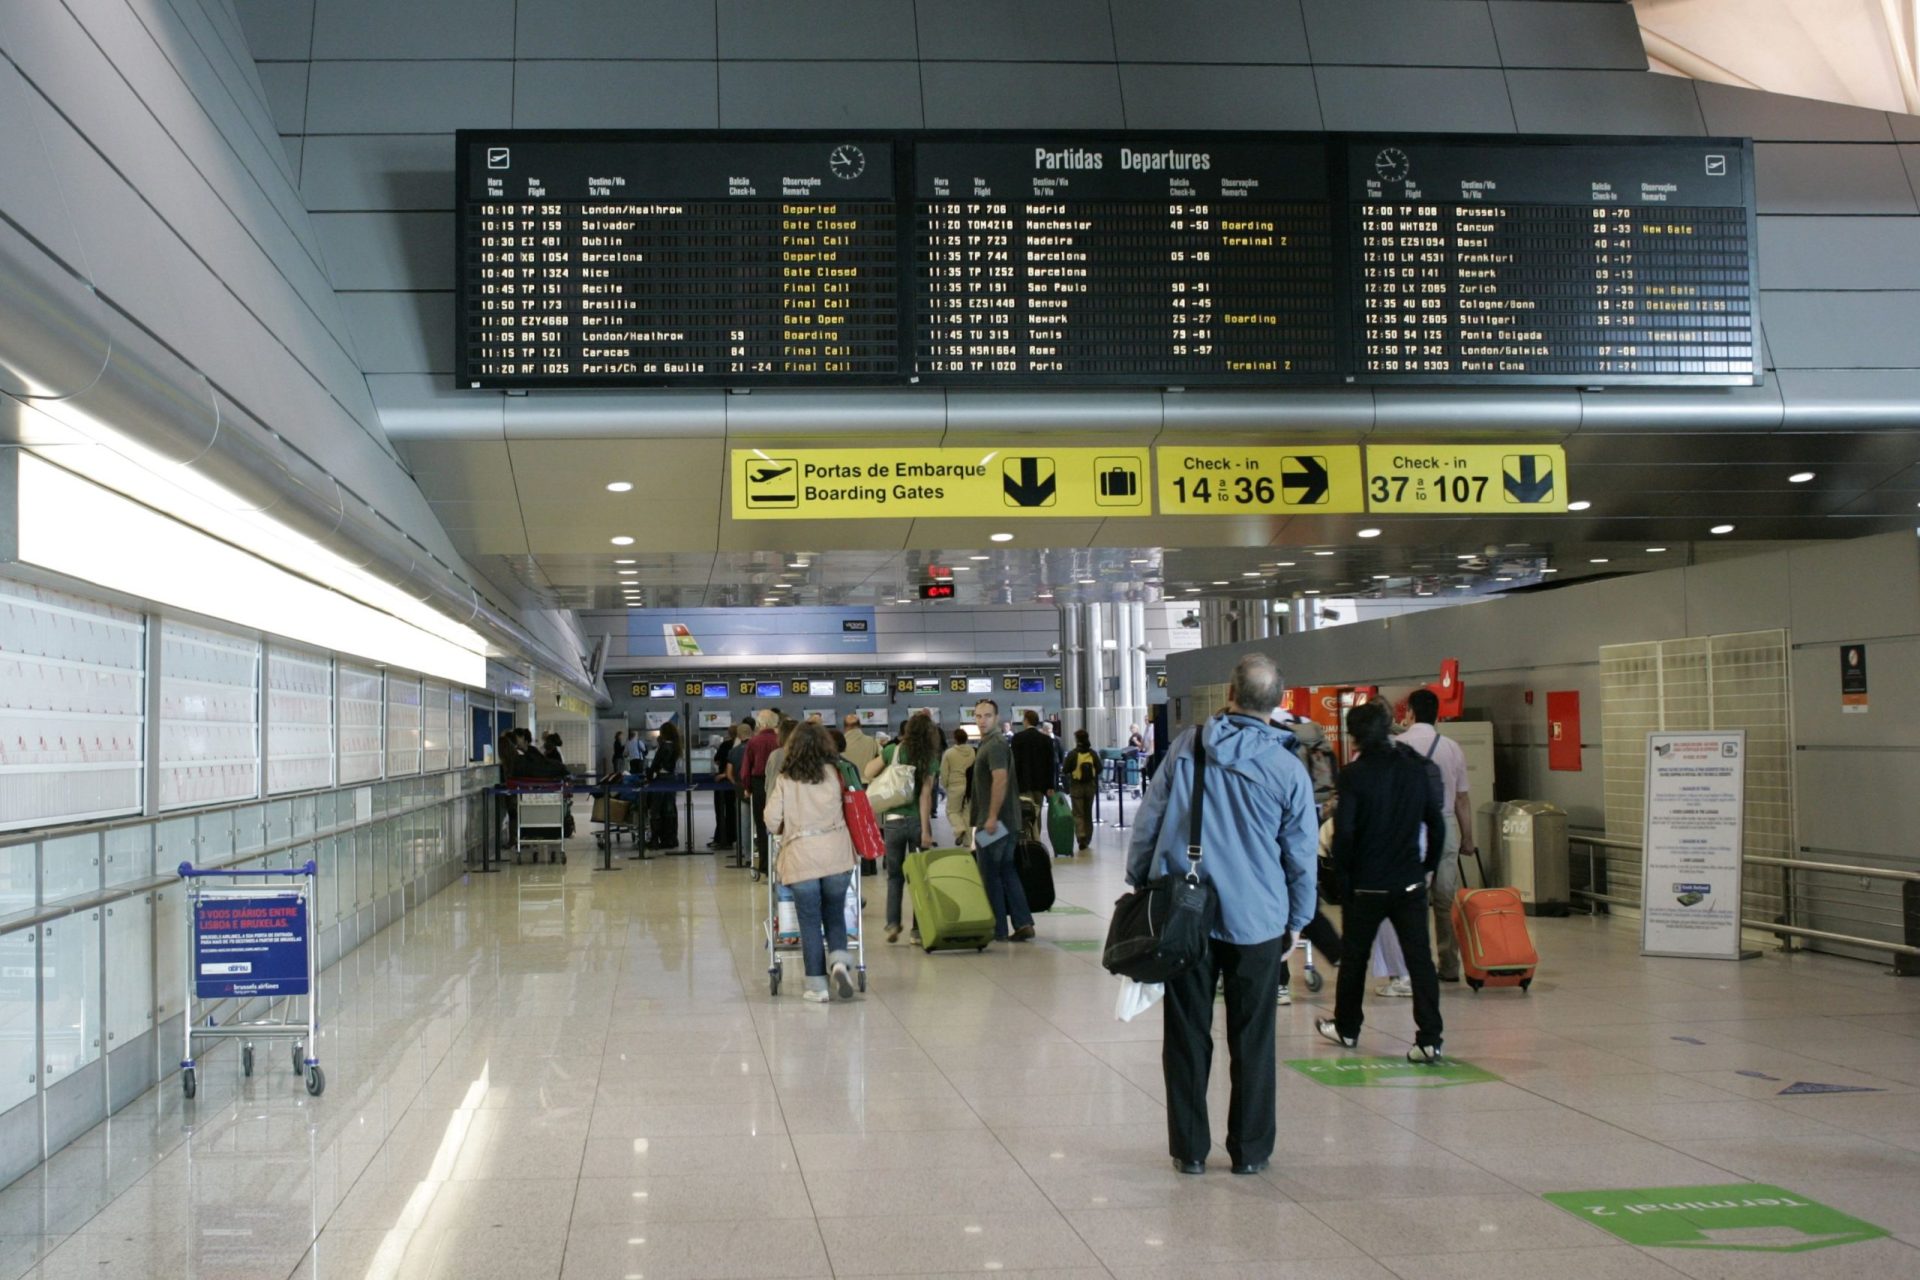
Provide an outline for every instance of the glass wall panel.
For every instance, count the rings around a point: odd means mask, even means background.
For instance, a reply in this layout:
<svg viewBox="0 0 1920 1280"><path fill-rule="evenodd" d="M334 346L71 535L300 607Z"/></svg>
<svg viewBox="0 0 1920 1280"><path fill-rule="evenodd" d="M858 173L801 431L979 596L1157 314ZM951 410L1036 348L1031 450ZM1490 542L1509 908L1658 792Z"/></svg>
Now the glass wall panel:
<svg viewBox="0 0 1920 1280"><path fill-rule="evenodd" d="M100 851L102 839L97 831L79 835L51 838L41 842L42 903L51 903L99 891L101 885Z"/></svg>
<svg viewBox="0 0 1920 1280"><path fill-rule="evenodd" d="M289 646L270 644L267 651L268 724L268 794L324 788L332 785L334 776L334 721L333 664L329 657Z"/></svg>
<svg viewBox="0 0 1920 1280"><path fill-rule="evenodd" d="M106 1045L109 1051L138 1037L152 1026L151 1011L153 984L153 895L142 895L108 905L104 910L107 981L105 1000Z"/></svg>
<svg viewBox="0 0 1920 1280"><path fill-rule="evenodd" d="M0 936L0 1110L8 1109L33 1097L40 1068L38 1057L38 998L36 978L39 966L38 929L24 929Z"/></svg>
<svg viewBox="0 0 1920 1280"><path fill-rule="evenodd" d="M188 960L186 949L185 892L179 884L159 888L154 894L155 976L156 1025L184 1011L184 974ZM177 1044L162 1046L162 1063L166 1062L180 1049Z"/></svg>
<svg viewBox="0 0 1920 1280"><path fill-rule="evenodd" d="M359 666L342 661L338 666L337 689L339 731L339 759L338 778L342 784L378 779L381 775L384 752L382 728L383 693L382 674L378 669Z"/></svg>
<svg viewBox="0 0 1920 1280"><path fill-rule="evenodd" d="M44 1072L43 1087L47 1087L98 1058L101 1044L100 976L99 972L101 911L96 909L48 923L41 928L41 983Z"/></svg>
<svg viewBox="0 0 1920 1280"><path fill-rule="evenodd" d="M160 805L165 810L241 800L259 795L259 642L246 637L168 620L161 623Z"/></svg>
<svg viewBox="0 0 1920 1280"><path fill-rule="evenodd" d="M397 777L416 774L421 770L422 745L421 683L417 678L401 676L389 672L386 683L387 698L386 711L387 777Z"/></svg>

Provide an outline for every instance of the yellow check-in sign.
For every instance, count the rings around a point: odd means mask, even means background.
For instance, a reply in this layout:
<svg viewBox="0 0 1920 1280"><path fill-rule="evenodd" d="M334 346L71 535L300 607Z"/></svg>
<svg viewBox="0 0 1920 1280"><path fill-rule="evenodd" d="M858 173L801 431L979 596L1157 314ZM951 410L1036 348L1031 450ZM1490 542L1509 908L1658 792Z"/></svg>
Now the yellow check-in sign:
<svg viewBox="0 0 1920 1280"><path fill-rule="evenodd" d="M1063 448L1025 444L1002 447L795 449L734 449L730 453L731 514L741 520L825 520L944 517L1016 518L1043 517L1091 518L1152 515L1150 453L1146 448Z"/></svg>
<svg viewBox="0 0 1920 1280"><path fill-rule="evenodd" d="M1486 445L1370 445L1366 447L1367 510L1374 513L1415 514L1491 514L1524 515L1566 512L1568 499L1565 457L1561 445L1524 444Z"/></svg>
<svg viewBox="0 0 1920 1280"><path fill-rule="evenodd" d="M1252 447L1160 446L1155 449L1160 513L1166 515L1331 514L1360 512L1366 510L1360 446L1304 444Z"/></svg>

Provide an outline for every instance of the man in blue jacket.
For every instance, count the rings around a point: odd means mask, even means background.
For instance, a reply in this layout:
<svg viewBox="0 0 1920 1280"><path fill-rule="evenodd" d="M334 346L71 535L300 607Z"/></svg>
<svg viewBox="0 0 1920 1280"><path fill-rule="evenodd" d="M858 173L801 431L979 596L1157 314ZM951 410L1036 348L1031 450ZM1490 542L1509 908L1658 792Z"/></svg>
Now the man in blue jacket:
<svg viewBox="0 0 1920 1280"><path fill-rule="evenodd" d="M1224 982L1232 1086L1226 1146L1235 1174L1255 1174L1267 1167L1276 1139L1275 993L1281 962L1296 932L1307 925L1316 911L1317 829L1314 793L1306 771L1292 751L1292 735L1267 722L1283 691L1275 663L1261 654L1248 654L1234 668L1226 711L1200 726L1206 751L1200 873L1214 888L1219 914L1211 933L1211 960L1167 981L1164 1001L1163 1068L1167 1095L1170 1153L1181 1173L1202 1174L1211 1145L1206 1096L1211 1063L1214 990ZM1126 881L1136 887L1159 874L1186 874L1195 729L1177 738L1145 794L1131 839Z"/></svg>

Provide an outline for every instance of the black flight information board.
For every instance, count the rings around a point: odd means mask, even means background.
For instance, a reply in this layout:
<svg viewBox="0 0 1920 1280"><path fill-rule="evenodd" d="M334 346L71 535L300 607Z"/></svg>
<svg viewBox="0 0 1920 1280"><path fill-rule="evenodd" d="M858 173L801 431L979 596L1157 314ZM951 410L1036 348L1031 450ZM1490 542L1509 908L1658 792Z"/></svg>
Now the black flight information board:
<svg viewBox="0 0 1920 1280"><path fill-rule="evenodd" d="M1752 147L1745 139L1398 137L1350 134L698 133L482 131L458 135L457 377L469 387L858 386L979 387L1405 385L1750 385L1758 382Z"/></svg>

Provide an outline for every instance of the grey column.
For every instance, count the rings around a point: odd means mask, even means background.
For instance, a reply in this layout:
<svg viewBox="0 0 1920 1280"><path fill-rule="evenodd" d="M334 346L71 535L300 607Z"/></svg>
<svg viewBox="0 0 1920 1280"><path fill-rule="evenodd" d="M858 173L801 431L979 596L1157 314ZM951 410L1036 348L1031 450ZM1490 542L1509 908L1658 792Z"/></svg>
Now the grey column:
<svg viewBox="0 0 1920 1280"><path fill-rule="evenodd" d="M1108 606L1093 602L1085 606L1083 657L1083 674L1086 692L1084 706L1087 728L1096 749L1115 745L1112 736L1112 699L1105 680L1110 667L1109 656L1104 647L1108 632L1106 615Z"/></svg>
<svg viewBox="0 0 1920 1280"><path fill-rule="evenodd" d="M1058 622L1062 731L1070 739L1075 730L1085 726L1085 707L1082 671L1082 622L1083 606L1072 602L1057 604Z"/></svg>
<svg viewBox="0 0 1920 1280"><path fill-rule="evenodd" d="M1128 601L1122 607L1130 616L1132 642L1124 658L1131 671L1131 682L1133 691L1132 708L1129 714L1129 722L1146 725L1151 700L1147 678L1147 630L1144 601Z"/></svg>

